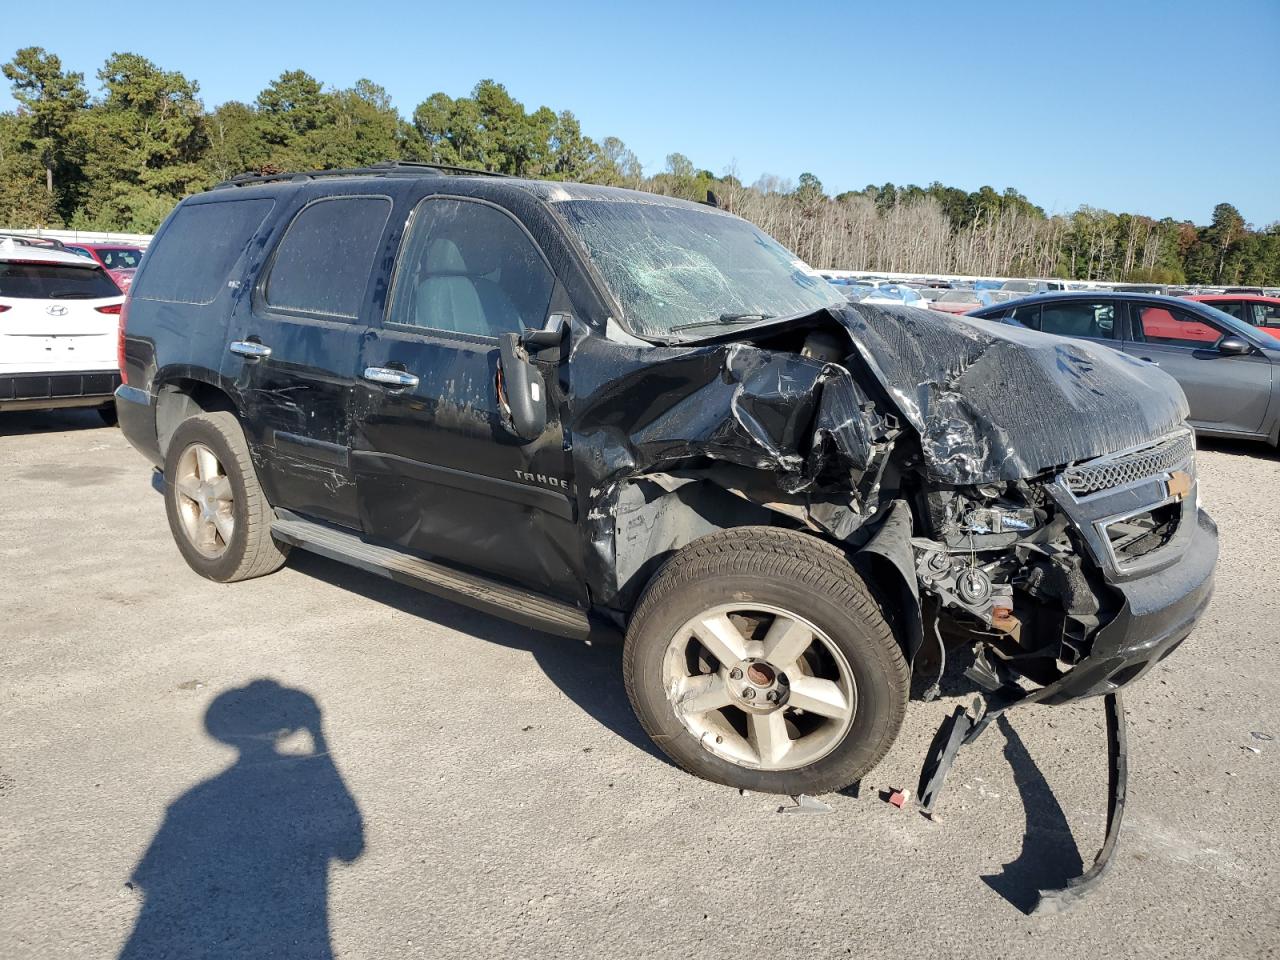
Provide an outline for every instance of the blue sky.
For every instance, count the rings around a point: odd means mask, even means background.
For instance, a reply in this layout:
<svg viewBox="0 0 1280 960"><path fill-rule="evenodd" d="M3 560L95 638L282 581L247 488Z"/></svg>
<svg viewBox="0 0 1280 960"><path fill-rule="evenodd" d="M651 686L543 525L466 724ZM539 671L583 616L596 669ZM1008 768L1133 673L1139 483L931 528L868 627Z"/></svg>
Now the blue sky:
<svg viewBox="0 0 1280 960"><path fill-rule="evenodd" d="M748 183L765 172L792 178L811 170L831 193L872 184L940 181L965 188L1014 186L1053 213L1084 205L1207 222L1215 203L1232 202L1257 226L1280 218L1280 0L1019 2L709 3L412 3L393 0L365 4L314 2L240 6L132 4L120 19L100 4L63 3L56 18L45 4L10 4L0 24L0 57L24 45L42 45L90 80L109 52L134 51L198 80L206 104L251 99L284 69L303 68L330 86L346 86L365 76L385 86L404 115L435 90L463 96L481 78L497 79L529 107L574 110L588 136L620 136L654 173L673 150L720 174L732 164ZM5 86L0 109L14 106Z"/></svg>

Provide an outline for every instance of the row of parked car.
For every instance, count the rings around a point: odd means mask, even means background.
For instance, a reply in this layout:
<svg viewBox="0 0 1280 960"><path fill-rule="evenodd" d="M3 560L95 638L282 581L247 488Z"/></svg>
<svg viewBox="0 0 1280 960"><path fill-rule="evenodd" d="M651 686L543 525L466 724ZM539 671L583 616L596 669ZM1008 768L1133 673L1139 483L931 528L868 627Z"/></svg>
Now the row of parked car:
<svg viewBox="0 0 1280 960"><path fill-rule="evenodd" d="M0 411L76 407L97 407L107 423L115 423L114 390L120 383L117 352L118 322L125 296L142 256L142 248L120 244L65 244L54 239L0 234Z"/></svg>

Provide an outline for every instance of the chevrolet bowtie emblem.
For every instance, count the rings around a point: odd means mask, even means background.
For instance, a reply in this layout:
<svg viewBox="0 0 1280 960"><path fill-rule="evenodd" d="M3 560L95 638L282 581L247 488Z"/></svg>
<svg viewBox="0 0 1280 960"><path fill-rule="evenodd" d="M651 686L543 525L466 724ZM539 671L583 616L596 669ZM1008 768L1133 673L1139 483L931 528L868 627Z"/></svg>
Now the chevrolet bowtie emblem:
<svg viewBox="0 0 1280 960"><path fill-rule="evenodd" d="M1185 471L1177 470L1172 472L1167 485L1169 496L1181 500L1190 494L1192 484L1191 475Z"/></svg>

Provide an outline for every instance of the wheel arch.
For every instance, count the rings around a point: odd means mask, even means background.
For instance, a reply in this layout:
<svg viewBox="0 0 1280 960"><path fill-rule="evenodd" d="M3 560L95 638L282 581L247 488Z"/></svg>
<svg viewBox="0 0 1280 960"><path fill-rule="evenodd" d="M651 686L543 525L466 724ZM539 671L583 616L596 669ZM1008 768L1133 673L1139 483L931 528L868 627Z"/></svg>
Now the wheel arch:
<svg viewBox="0 0 1280 960"><path fill-rule="evenodd" d="M162 456L167 455L168 447L174 433L183 421L199 414L220 411L230 412L240 418L240 413L232 397L219 386L207 380L194 375L179 373L157 382L155 387L156 405L156 430L158 447Z"/></svg>
<svg viewBox="0 0 1280 960"><path fill-rule="evenodd" d="M858 532L857 545L841 541L803 522L804 508L781 502L762 505L711 481L661 474L634 478L624 483L618 495L614 521L616 606L630 615L641 595L663 564L681 549L701 539L734 527L761 526L786 529L801 537L809 537L838 549L851 563L881 607L909 665L923 645L923 619L911 548L912 516L907 501L895 500Z"/></svg>

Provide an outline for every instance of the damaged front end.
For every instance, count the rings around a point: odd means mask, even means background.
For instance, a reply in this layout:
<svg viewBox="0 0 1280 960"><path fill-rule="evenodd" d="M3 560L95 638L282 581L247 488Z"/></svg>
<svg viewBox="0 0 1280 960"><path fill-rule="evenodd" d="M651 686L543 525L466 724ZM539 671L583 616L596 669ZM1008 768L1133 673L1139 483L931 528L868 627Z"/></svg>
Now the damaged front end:
<svg viewBox="0 0 1280 960"><path fill-rule="evenodd" d="M923 492L922 528L912 542L916 572L940 648L957 641L973 643L976 659L969 675L989 692L1005 689L1016 676L1040 685L1033 699L1047 703L1109 693L1143 674L1184 640L1209 598L1217 547L1212 521L1197 508L1193 434L1183 427L1155 441L1029 480Z"/></svg>
<svg viewBox="0 0 1280 960"><path fill-rule="evenodd" d="M986 693L973 715L959 710L940 734L922 776L921 802L930 813L955 752L1011 706L1106 696L1112 749L1109 830L1118 831L1123 794L1123 714L1116 692L1166 656L1186 637L1209 601L1217 549L1215 527L1198 506L1193 435L1185 425L1186 403L1174 382L1112 351L984 322L858 304L681 345L651 346L587 336L574 341L575 457L596 597L623 612L663 557L707 532L748 523L790 526L843 545L881 594L908 659L932 675L934 696L949 652L967 646L973 655L966 675Z"/></svg>

